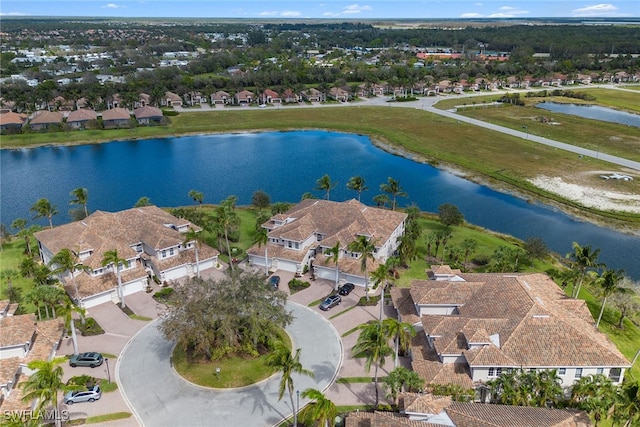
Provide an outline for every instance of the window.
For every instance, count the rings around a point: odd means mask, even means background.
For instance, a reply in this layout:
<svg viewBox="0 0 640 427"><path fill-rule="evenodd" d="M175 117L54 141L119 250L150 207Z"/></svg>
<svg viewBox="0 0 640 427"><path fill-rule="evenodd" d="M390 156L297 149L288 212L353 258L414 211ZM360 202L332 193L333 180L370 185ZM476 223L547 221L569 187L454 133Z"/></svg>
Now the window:
<svg viewBox="0 0 640 427"><path fill-rule="evenodd" d="M604 370L603 368L597 368L596 374L600 374L599 375L603 374Z"/></svg>
<svg viewBox="0 0 640 427"><path fill-rule="evenodd" d="M575 374L575 378L581 378L582 376L583 368L576 368Z"/></svg>
<svg viewBox="0 0 640 427"><path fill-rule="evenodd" d="M494 369L492 366L490 369L489 367L488 376L490 377L494 377L495 375Z"/></svg>
<svg viewBox="0 0 640 427"><path fill-rule="evenodd" d="M164 258L166 257L166 250L162 250L161 257Z"/></svg>
<svg viewBox="0 0 640 427"><path fill-rule="evenodd" d="M620 368L611 368L609 372L609 379L610 379L615 383L621 382L620 381L622 373L622 369Z"/></svg>
<svg viewBox="0 0 640 427"><path fill-rule="evenodd" d="M174 248L170 248L170 252L169 252L172 257L174 254Z"/></svg>
<svg viewBox="0 0 640 427"><path fill-rule="evenodd" d="M502 368L498 367L500 368L496 368L496 376L500 376L502 372Z"/></svg>
<svg viewBox="0 0 640 427"><path fill-rule="evenodd" d="M559 368L558 371L558 375L566 375L566 368Z"/></svg>
<svg viewBox="0 0 640 427"><path fill-rule="evenodd" d="M535 373L536 371L536 369L534 368L530 368L529 371L529 373Z"/></svg>

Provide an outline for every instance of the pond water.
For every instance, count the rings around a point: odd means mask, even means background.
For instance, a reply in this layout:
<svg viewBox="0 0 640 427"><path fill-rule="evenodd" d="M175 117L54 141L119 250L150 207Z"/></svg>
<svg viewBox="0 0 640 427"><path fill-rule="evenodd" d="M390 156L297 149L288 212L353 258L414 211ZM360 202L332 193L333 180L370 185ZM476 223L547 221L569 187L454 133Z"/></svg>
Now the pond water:
<svg viewBox="0 0 640 427"><path fill-rule="evenodd" d="M550 111L559 113L568 114L590 119L617 123L640 128L640 115L619 111L613 109L592 105L586 105L570 104L550 102L542 102L535 105L538 107Z"/></svg>
<svg viewBox="0 0 640 427"><path fill-rule="evenodd" d="M31 218L30 208L38 198L47 197L61 213L53 218L55 225L68 222L70 191L78 187L88 188L90 210L115 211L132 207L140 197L147 196L157 206L179 206L193 203L187 194L192 188L203 193L205 203L217 203L232 194L238 196L239 205L248 205L255 190L262 189L270 195L272 201L298 202L306 191L323 198L323 193L315 188L317 179L326 173L339 184L331 193L331 200L343 201L357 196L345 186L350 177L358 175L364 177L369 190L363 193L361 201L370 205L374 196L381 193L378 187L390 177L399 181L409 197L398 200L401 207L414 203L422 210L436 212L439 205L449 202L459 207L468 222L521 238L542 237L551 249L563 255L570 252L573 241L601 249L601 260L611 268L623 269L631 276L640 279L640 238L627 235L577 220L551 207L531 203L471 182L447 172L388 153L376 147L364 136L321 131L281 132L209 135L116 142L81 146L49 147L15 150L0 150L0 221L8 226L16 218ZM47 220L38 220L39 225L48 225Z"/></svg>

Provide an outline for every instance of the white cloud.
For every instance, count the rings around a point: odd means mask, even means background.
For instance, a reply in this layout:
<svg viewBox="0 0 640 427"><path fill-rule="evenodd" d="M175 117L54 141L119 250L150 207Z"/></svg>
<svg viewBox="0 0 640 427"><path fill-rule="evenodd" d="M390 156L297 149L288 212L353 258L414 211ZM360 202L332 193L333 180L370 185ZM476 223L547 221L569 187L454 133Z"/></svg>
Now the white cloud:
<svg viewBox="0 0 640 427"><path fill-rule="evenodd" d="M103 8L111 9L126 8L126 6L122 6L114 3L110 3L102 7Z"/></svg>
<svg viewBox="0 0 640 427"><path fill-rule="evenodd" d="M263 16L268 17L277 16L278 12L274 11L263 11L258 14L259 16Z"/></svg>
<svg viewBox="0 0 640 427"><path fill-rule="evenodd" d="M370 6L366 5L360 6L362 5L355 4L351 5L350 5L345 8L342 13L345 14L354 14L359 13L363 11L368 11L372 10Z"/></svg>
<svg viewBox="0 0 640 427"><path fill-rule="evenodd" d="M471 12L469 13L464 13L460 15L460 18L480 18L484 15L482 15L478 13Z"/></svg>
<svg viewBox="0 0 640 427"><path fill-rule="evenodd" d="M280 13L281 16L286 17L297 17L302 15L301 12L297 11L284 11Z"/></svg>
<svg viewBox="0 0 640 427"><path fill-rule="evenodd" d="M616 15L618 8L611 4L597 4L595 5L590 5L585 7L572 10L572 14L577 17L584 16L607 16Z"/></svg>
<svg viewBox="0 0 640 427"><path fill-rule="evenodd" d="M473 4L475 5L473 6L477 6L479 7L483 6L483 3L477 2Z"/></svg>
<svg viewBox="0 0 640 427"><path fill-rule="evenodd" d="M21 12L10 12L6 13L4 12L0 12L0 16L30 16L30 14Z"/></svg>
<svg viewBox="0 0 640 427"><path fill-rule="evenodd" d="M530 13L529 11L520 9L514 7L508 6L503 6L499 8L500 12L496 12L489 15L486 17L493 18L511 18L516 17L522 15L526 15Z"/></svg>

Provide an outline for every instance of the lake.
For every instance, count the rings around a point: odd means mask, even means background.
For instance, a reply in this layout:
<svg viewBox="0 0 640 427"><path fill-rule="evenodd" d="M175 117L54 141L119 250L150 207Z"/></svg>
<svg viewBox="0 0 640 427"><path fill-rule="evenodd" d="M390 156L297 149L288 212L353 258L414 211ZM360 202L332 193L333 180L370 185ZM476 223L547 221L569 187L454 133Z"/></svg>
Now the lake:
<svg viewBox="0 0 640 427"><path fill-rule="evenodd" d="M620 111L604 107L593 105L588 105L570 104L550 102L540 102L535 106L549 111L560 113L573 115L585 118L622 124L635 127L640 127L640 115Z"/></svg>
<svg viewBox="0 0 640 427"><path fill-rule="evenodd" d="M370 205L374 196L381 193L378 187L390 177L399 181L409 197L398 200L401 207L414 203L422 210L436 212L439 205L449 203L458 206L468 222L521 238L542 237L551 249L563 255L570 252L573 241L601 249L600 260L612 268L623 269L632 277L640 279L640 238L631 236L577 220L549 206L534 204L471 182L447 172L388 153L376 147L364 136L321 131L295 131L194 136L117 142L79 146L0 150L0 220L7 226L16 218L31 218L30 208L38 198L47 197L61 213L53 218L55 225L68 222L70 191L78 187L88 188L90 210L116 211L132 207L140 197L147 196L158 206L177 206L193 204L187 193L193 189L204 193L204 203L217 203L233 193L241 206L250 204L252 193L259 189L266 191L273 201L298 202L306 191L323 198L323 192L314 189L318 178L327 173L338 185L331 193L331 199L341 201L357 196L345 186L351 176L364 176L369 190L363 193L362 201ZM39 225L47 225L47 220L38 220Z"/></svg>

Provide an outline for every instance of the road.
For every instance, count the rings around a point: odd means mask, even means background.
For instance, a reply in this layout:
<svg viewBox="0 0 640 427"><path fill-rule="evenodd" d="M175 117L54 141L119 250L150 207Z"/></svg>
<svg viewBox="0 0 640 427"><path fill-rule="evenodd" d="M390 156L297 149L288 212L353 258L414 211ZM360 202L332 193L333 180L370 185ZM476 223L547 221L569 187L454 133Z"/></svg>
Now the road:
<svg viewBox="0 0 640 427"><path fill-rule="evenodd" d="M143 329L128 343L119 359L116 371L121 390L141 425L156 427L167 426L174 427L187 426L191 427L206 426L275 426L293 413L287 394L278 402L278 386L281 375L277 374L257 384L233 390L215 390L191 384L178 375L170 365L173 344L164 338L158 328L160 321L156 320ZM333 326L325 319L313 311L301 305L289 302L286 307L294 316L296 320L286 329L292 339L294 348L303 348L300 358L303 366L314 372L316 378L294 375L295 389L315 388L322 391L331 385L342 363L343 352L341 340ZM300 397L300 404L304 405L307 401Z"/></svg>

